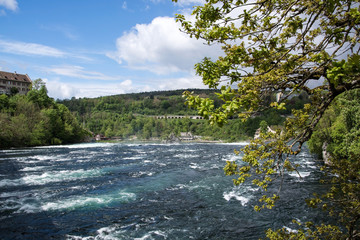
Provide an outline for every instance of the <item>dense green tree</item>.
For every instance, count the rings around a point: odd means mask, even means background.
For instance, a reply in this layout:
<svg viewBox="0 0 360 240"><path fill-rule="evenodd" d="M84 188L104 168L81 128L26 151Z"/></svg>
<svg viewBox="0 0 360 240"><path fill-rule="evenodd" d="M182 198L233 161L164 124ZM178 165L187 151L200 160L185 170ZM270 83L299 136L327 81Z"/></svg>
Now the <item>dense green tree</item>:
<svg viewBox="0 0 360 240"><path fill-rule="evenodd" d="M10 95L13 96L19 93L19 89L15 87L11 87L10 91Z"/></svg>
<svg viewBox="0 0 360 240"><path fill-rule="evenodd" d="M224 52L216 61L206 58L195 66L197 73L210 88L221 88L218 97L224 102L217 107L212 99L200 97L185 91L188 105L194 108L212 124L224 125L228 118L235 116L245 119L267 108L286 109L289 99L296 93L307 92L310 102L297 110L292 110L292 116L286 119L283 129L275 134L270 133L252 142L242 150L244 154L243 160L246 165L228 162L225 168L226 174L237 176L233 183L239 185L253 175L252 183L266 190L277 177L277 173L281 176L284 171L294 171L295 167L290 160L290 156L299 154L305 142L309 140L323 115L335 98L343 93L360 87L360 41L359 30L360 16L358 0L329 0L325 1L313 0L205 0L204 4L195 8L193 12L195 20L188 20L181 14L177 15L177 21L181 23L183 31L196 38L205 40L209 44L220 44ZM342 234L338 228L330 226L316 226L313 231L305 231L302 237L300 231L298 237L316 238L316 234L323 237L330 233ZM256 210L273 207L279 195L264 195L260 200L260 206L255 206ZM346 226L348 231L344 231L340 238L356 239L359 230ZM341 163L337 172L343 173L343 178L351 180L351 173L347 175ZM269 97L273 92L280 93L281 99L269 102ZM337 135L347 127L339 123L333 134ZM270 231L268 236L274 239L280 236ZM339 235L333 235L338 239ZM274 139L270 141L265 138Z"/></svg>
<svg viewBox="0 0 360 240"><path fill-rule="evenodd" d="M262 120L259 125L260 127L260 129L261 133L266 134L268 126L268 123L264 120Z"/></svg>
<svg viewBox="0 0 360 240"><path fill-rule="evenodd" d="M38 90L34 89L30 91L28 95L16 95L12 96L0 95L0 122L1 126L0 137L0 148L18 147L44 145L55 144L65 144L83 141L88 134L79 124L77 120L71 112L64 105L55 103L55 101L47 95L46 86L44 85Z"/></svg>
<svg viewBox="0 0 360 240"><path fill-rule="evenodd" d="M39 88L41 89L34 89L30 90L27 94L27 98L32 102L36 104L41 108L44 108L49 107L52 105L54 105L54 100L47 95L47 89L45 85L43 85Z"/></svg>
<svg viewBox="0 0 360 240"><path fill-rule="evenodd" d="M1 94L0 97L0 113L3 109L7 109L9 105L9 99L7 95L3 94Z"/></svg>

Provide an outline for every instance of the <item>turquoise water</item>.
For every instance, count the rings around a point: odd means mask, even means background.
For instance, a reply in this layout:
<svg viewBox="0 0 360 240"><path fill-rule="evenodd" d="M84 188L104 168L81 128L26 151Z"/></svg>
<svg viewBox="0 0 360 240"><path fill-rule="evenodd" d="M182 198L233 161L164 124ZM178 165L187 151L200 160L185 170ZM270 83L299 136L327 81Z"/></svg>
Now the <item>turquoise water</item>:
<svg viewBox="0 0 360 240"><path fill-rule="evenodd" d="M64 146L57 146L0 151L0 239L190 239L257 239L264 236L265 229L285 227L293 229L292 218L303 222L311 220L322 222L323 216L320 212L307 208L304 199L323 187L318 184L319 172L315 159L305 151L293 160L302 166L299 170L301 178L296 174L286 174L280 200L276 208L258 213L253 211L253 207L257 202L257 197L263 194L259 189L247 184L234 188L230 177L224 175L223 168L227 160L236 161L242 158L233 154L233 150L242 148L245 143L223 144L175 144L95 143Z"/></svg>

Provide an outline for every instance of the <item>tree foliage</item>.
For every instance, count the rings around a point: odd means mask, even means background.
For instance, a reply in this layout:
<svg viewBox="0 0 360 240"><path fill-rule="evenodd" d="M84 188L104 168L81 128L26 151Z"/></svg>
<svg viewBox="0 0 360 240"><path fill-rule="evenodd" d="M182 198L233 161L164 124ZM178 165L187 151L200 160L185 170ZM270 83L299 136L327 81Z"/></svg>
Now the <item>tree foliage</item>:
<svg viewBox="0 0 360 240"><path fill-rule="evenodd" d="M224 169L227 175L237 175L234 184L240 184L252 176L256 175L252 182L266 190L275 179L286 171L296 171L289 157L300 152L304 143L309 140L324 114L336 97L350 90L360 88L359 25L360 21L359 0L205 0L204 5L195 7L192 13L196 20L186 19L181 13L176 16L177 21L181 23L183 31L196 38L205 40L209 44L221 44L224 54L215 60L205 58L195 66L196 72L210 88L221 89L217 95L224 103L217 107L212 99L202 98L188 92L184 93L188 105L196 109L198 113L209 119L210 123L223 125L233 116L245 119L264 109L272 108L279 109L286 109L288 100L296 93L304 90L311 100L300 109L292 110L292 116L287 118L281 132L262 134L262 138L252 141L243 151L245 165L234 162L228 162ZM260 199L261 206L256 206L257 211L263 208L272 208L278 195L265 196ZM274 92L280 94L281 98L269 104L266 98ZM336 135L347 127L339 123L336 130L331 134ZM340 146L339 153L348 158L348 153ZM353 116L349 113L345 119L351 120ZM348 231L348 237L353 238L353 234ZM324 232L326 227L319 229Z"/></svg>
<svg viewBox="0 0 360 240"><path fill-rule="evenodd" d="M0 148L19 147L58 144L66 144L79 142L83 141L88 134L88 132L82 128L74 116L64 105L55 103L55 101L47 95L46 85L42 85L39 89L32 89L26 96L20 95L8 96L4 94L0 95L0 123L1 127L0 138Z"/></svg>
<svg viewBox="0 0 360 240"><path fill-rule="evenodd" d="M268 230L267 235L270 239L308 238L323 239L358 239L360 236L360 224L359 220L360 216L360 151L360 104L359 100L360 89L355 89L338 96L326 111L323 117L320 121L308 143L309 149L320 157L325 156L328 164L323 166L323 170L326 176L320 181L330 187L324 194L314 193L313 197L307 200L308 205L315 208L319 208L328 212L330 216L335 217L338 221L338 225L330 224L317 226L310 222L302 223L296 222L300 228L298 232L288 233L285 228L276 231Z"/></svg>
<svg viewBox="0 0 360 240"><path fill-rule="evenodd" d="M331 189L326 193L321 195L317 194L313 198L309 200L309 204L314 207L320 207L327 211L333 216L339 216L339 221L347 230L351 238L360 238L360 224L359 220L360 216L360 124L360 90L356 89L345 93L336 98L330 107L325 113L309 142L309 148L321 157L324 152L329 164L324 169L329 176L323 182L332 185Z"/></svg>

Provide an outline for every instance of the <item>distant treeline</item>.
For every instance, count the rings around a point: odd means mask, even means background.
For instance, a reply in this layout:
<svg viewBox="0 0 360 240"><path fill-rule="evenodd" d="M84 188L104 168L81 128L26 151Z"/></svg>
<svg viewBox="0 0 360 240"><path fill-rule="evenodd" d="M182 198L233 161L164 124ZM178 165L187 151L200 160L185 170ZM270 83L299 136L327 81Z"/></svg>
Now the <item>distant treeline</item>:
<svg viewBox="0 0 360 240"><path fill-rule="evenodd" d="M212 140L219 140L234 141L247 139L253 136L261 121L265 121L269 125L281 125L285 119L282 115L290 113L291 109L296 108L301 108L308 100L306 93L298 94L288 101L288 106L287 110L278 111L273 109L266 110L261 114L248 120L243 122L236 118L229 120L229 123L221 128L209 125L206 120L192 120L187 118L181 119L157 119L151 116L168 115L197 115L196 110L188 108L185 104L182 94L185 90L176 90L174 91L163 91L140 93L126 94L94 98L86 98L63 100L58 102L68 107L70 111L74 113L78 121L82 123L84 127L94 134L101 134L107 137L117 137L128 138L132 136L136 136L141 139L160 138L164 139L172 133L179 134L182 132L190 132L195 135L199 135ZM221 103L214 90L196 89L187 89L191 92L202 97L208 97L214 100L214 105L220 105ZM267 97L266 101L273 101L276 95Z"/></svg>
<svg viewBox="0 0 360 240"><path fill-rule="evenodd" d="M83 98L58 101L68 107L70 111L75 112L82 116L88 113L99 111L100 112L104 111L109 112L115 112L119 114L125 114L156 115L163 115L167 114L178 115L195 115L196 111L188 108L184 103L184 99L182 97L183 90L176 90L172 91L162 91L138 93L116 95L96 98ZM210 96L215 100L216 98L214 90L189 89L193 92L203 96Z"/></svg>

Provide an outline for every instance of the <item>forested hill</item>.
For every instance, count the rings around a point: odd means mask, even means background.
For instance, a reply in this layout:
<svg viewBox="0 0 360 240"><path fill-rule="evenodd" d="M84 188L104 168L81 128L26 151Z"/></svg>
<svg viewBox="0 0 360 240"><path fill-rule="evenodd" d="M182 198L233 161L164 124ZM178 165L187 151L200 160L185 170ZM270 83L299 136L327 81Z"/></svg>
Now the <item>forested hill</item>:
<svg viewBox="0 0 360 240"><path fill-rule="evenodd" d="M57 101L68 107L70 111L79 113L81 115L88 113L99 111L115 112L119 114L126 114L157 115L167 115L171 114L176 115L187 115L196 114L196 111L187 107L184 103L184 99L182 97L182 93L186 90L173 90L169 91L158 91L137 93L125 94L93 98L82 98L78 99L74 98L67 100ZM209 97L218 102L218 105L220 100L215 97L215 91L206 89L187 89L197 95Z"/></svg>
<svg viewBox="0 0 360 240"><path fill-rule="evenodd" d="M307 96L300 94L289 101L289 108L285 111L268 110L259 115L244 122L237 119L229 120L228 124L221 128L217 126L210 126L206 120L194 120L186 118L182 119L157 119L153 116L174 115L180 115L185 116L194 115L198 115L196 110L188 108L182 95L185 90L175 90L173 91L163 91L127 94L93 98L86 98L63 100L58 102L68 107L70 111L74 113L80 123L95 135L100 134L108 137L112 137L146 139L165 139L172 134L178 135L182 132L190 132L194 135L198 135L210 140L216 140L237 141L252 138L261 121L265 121L270 126L281 125L284 119L281 115L289 113L292 108L301 108L304 103L308 101ZM220 106L222 101L217 98L215 90L189 89L187 90L201 97L208 97L213 100L215 105ZM272 100L276 96L271 96L268 100Z"/></svg>

